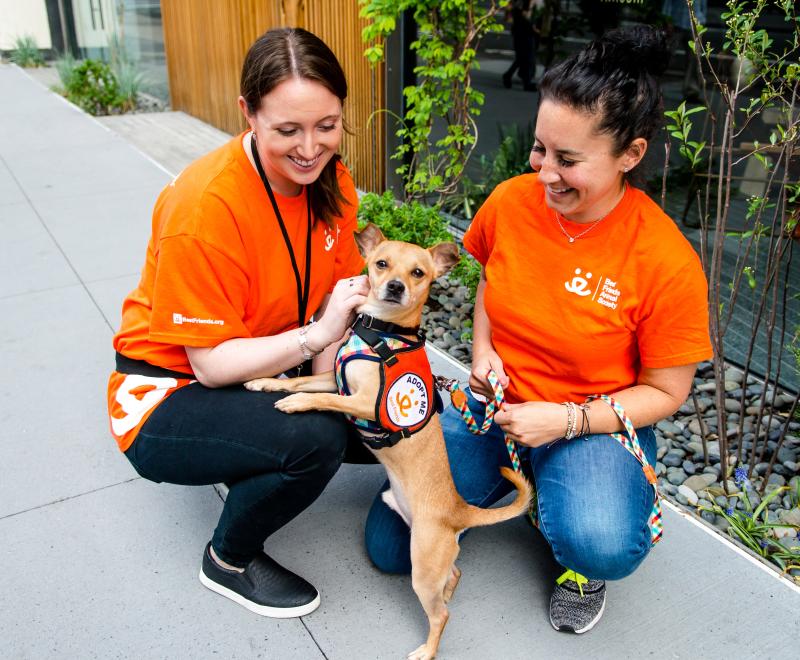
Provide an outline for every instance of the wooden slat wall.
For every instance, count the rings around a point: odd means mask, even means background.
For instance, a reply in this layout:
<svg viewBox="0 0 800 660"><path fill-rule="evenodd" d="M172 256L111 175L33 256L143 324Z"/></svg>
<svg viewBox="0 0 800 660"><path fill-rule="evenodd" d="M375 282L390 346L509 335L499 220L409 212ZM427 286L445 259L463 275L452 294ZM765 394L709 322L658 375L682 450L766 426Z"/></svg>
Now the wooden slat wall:
<svg viewBox="0 0 800 660"><path fill-rule="evenodd" d="M383 67L372 69L363 57L364 46L360 37L363 22L358 16L358 0L203 0L162 0L161 4L172 108L184 111L232 134L244 130L245 124L237 105L241 67L247 49L258 36L272 27L293 24L304 27L321 37L336 54L347 75L349 91L345 107L345 120L355 134L345 135L341 152L354 176L357 185L361 190L380 191L384 189L384 116L378 113L368 124L369 116L384 105Z"/></svg>
<svg viewBox="0 0 800 660"><path fill-rule="evenodd" d="M368 191L383 191L385 178L384 143L385 117L383 113L374 114L376 110L384 107L384 83L383 66L372 68L363 56L365 46L361 40L361 32L365 23L358 15L359 6L357 0L306 0L306 28L324 40L337 56L347 76L348 84L348 94L344 114L347 123L354 134L345 136L342 148L343 157L353 173L358 187Z"/></svg>

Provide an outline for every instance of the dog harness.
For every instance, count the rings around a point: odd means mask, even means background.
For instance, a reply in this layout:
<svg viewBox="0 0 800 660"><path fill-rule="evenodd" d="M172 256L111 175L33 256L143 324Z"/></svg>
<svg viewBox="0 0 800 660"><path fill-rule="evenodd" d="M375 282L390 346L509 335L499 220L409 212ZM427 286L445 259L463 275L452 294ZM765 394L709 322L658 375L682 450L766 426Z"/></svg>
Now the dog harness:
<svg viewBox="0 0 800 660"><path fill-rule="evenodd" d="M374 450L393 446L401 440L422 429L436 412L441 412L443 406L435 386L430 364L424 349L425 344L424 337L418 328L406 328L382 321L368 315L359 315L352 327L350 336L337 353L334 369L339 394L347 396L351 395L346 376L346 365L353 360L363 359L380 363L380 384L375 406L375 421L346 415L357 428L363 441ZM417 336L417 340L405 339L401 334Z"/></svg>

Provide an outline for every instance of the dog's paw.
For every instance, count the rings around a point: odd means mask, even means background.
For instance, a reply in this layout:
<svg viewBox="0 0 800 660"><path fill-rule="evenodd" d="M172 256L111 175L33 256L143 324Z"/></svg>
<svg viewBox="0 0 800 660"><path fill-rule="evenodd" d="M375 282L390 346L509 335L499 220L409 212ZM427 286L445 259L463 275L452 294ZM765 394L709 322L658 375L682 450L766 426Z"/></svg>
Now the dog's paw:
<svg viewBox="0 0 800 660"><path fill-rule="evenodd" d="M433 653L430 651L427 644L424 644L412 652L407 656L407 660L432 660L435 656L435 652Z"/></svg>
<svg viewBox="0 0 800 660"><path fill-rule="evenodd" d="M268 378L261 378L248 381L243 384L245 388L251 391L274 392L283 390L284 388L282 381L286 379Z"/></svg>
<svg viewBox="0 0 800 660"><path fill-rule="evenodd" d="M279 400L274 404L276 409L289 414L293 413L306 411L314 409L313 402L313 396L307 393L296 393Z"/></svg>

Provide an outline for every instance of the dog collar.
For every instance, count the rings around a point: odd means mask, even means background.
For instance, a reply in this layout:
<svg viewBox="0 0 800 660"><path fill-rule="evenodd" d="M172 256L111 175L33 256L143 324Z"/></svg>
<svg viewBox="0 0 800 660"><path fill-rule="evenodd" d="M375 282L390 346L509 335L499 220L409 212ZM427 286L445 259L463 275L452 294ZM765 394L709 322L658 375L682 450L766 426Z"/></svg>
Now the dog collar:
<svg viewBox="0 0 800 660"><path fill-rule="evenodd" d="M400 335L421 335L420 330L420 326L412 327L401 326L393 323L381 320L371 315L359 313L352 325L354 329L358 326L384 333Z"/></svg>

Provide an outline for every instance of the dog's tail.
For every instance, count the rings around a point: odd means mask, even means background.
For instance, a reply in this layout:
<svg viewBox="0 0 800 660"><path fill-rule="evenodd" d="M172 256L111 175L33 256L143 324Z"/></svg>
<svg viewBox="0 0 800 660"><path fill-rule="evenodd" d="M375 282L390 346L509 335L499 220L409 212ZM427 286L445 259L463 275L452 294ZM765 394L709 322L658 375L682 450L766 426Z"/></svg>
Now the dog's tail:
<svg viewBox="0 0 800 660"><path fill-rule="evenodd" d="M517 490L517 495L514 501L509 505L497 508L482 508L467 504L465 511L463 528L489 525L505 521L525 513L528 509L532 494L531 485L523 475L507 467L503 467L499 470L505 478L514 484Z"/></svg>

